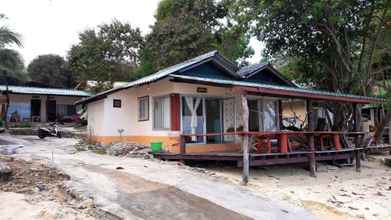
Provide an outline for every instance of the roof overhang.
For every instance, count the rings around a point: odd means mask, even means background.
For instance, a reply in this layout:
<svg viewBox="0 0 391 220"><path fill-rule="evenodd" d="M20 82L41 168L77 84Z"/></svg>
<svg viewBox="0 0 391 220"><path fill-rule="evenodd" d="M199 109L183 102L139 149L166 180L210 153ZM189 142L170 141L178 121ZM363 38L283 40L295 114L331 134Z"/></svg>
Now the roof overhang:
<svg viewBox="0 0 391 220"><path fill-rule="evenodd" d="M195 83L226 87L228 86L234 88L235 90L244 92L248 94L259 95L264 95L290 98L309 99L323 101L345 102L361 104L377 103L381 103L385 102L385 99L380 98L360 96L347 94L329 92L299 88L278 86L263 84L245 82L237 81L214 79L210 79L198 77L187 76L177 75L171 74L172 81L188 83Z"/></svg>
<svg viewBox="0 0 391 220"><path fill-rule="evenodd" d="M236 74L237 68L232 62L226 59L222 56L216 51L213 51L208 53L192 59L183 62L173 66L168 67L159 71L155 73L144 77L129 83L126 85L117 88L111 89L87 98L85 98L74 103L76 105L85 105L105 98L109 95L115 92L133 87L155 82L156 81L164 79L173 73L184 71L195 67L200 65L206 62L212 62L216 64L221 68L224 68L228 73L237 78L240 78L240 75Z"/></svg>
<svg viewBox="0 0 391 220"><path fill-rule="evenodd" d="M54 88L30 87L16 86L10 86L0 85L0 93L4 93L20 95L26 95L55 96L76 97L87 97L92 96L87 92L79 90L62 89Z"/></svg>

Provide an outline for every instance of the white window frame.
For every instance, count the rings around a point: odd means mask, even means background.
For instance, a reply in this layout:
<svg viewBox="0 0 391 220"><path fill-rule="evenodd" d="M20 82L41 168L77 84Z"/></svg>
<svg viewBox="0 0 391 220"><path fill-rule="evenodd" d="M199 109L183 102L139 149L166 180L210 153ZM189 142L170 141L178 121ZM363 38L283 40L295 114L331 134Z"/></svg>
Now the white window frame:
<svg viewBox="0 0 391 220"><path fill-rule="evenodd" d="M152 97L152 115L153 119L152 124L153 130L163 130L168 131L166 130L171 130L171 113L170 96L168 95L164 95L160 96L156 96ZM169 103L168 106L168 114L167 118L168 122L168 127L166 128L160 128L156 127L155 110L155 101L158 99L164 99L162 98L167 98Z"/></svg>
<svg viewBox="0 0 391 220"><path fill-rule="evenodd" d="M138 97L138 121L149 121L150 115L149 107L150 105L149 96L141 96L143 97ZM144 109L144 115L142 115L141 109L141 105L142 103L146 104L145 108Z"/></svg>

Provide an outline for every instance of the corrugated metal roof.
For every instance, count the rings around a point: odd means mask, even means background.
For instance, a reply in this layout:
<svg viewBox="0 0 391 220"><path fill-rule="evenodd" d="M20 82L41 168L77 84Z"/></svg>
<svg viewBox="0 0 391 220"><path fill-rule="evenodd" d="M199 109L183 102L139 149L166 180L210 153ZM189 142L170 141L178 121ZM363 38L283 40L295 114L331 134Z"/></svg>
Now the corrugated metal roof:
<svg viewBox="0 0 391 220"><path fill-rule="evenodd" d="M8 86L8 90L12 93L18 94L22 94L43 95L50 95L71 96L88 97L92 95L91 94L87 92L79 90L62 89L52 88L45 88L33 87L13 86ZM4 85L0 85L0 91L6 91L6 86Z"/></svg>
<svg viewBox="0 0 391 220"><path fill-rule="evenodd" d="M96 100L107 95L117 91L129 88L135 86L141 85L155 81L163 78L167 76L172 73L173 73L182 69L198 63L213 57L217 55L218 51L215 50L197 57L190 59L178 64L169 67L161 70L153 74L146 76L122 86L115 88L99 93L94 96L87 98L81 100L75 103L76 104L87 103L93 100Z"/></svg>
<svg viewBox="0 0 391 220"><path fill-rule="evenodd" d="M117 91L153 82L164 78L168 76L171 76L179 78L214 83L239 86L255 87L267 89L276 89L284 91L300 92L307 94L321 95L339 97L346 97L365 100L374 100L374 98L336 93L301 88L296 85L279 74L277 70L276 70L268 64L257 64L244 67L233 74L244 79L249 77L253 74L265 68L268 68L284 81L287 81L287 84L292 86L288 87L251 82L247 82L243 80L213 79L206 77L199 77L175 74L182 70L193 67L193 65L197 65L212 58L222 59L227 60L223 57L218 55L218 51L213 51L202 55L167 68L161 70L153 74L134 81L122 86L99 93L91 97L85 98L75 103L76 104L90 103L104 98L108 95Z"/></svg>
<svg viewBox="0 0 391 220"><path fill-rule="evenodd" d="M330 92L303 88L291 87L280 86L267 84L256 83L240 81L226 80L206 78L197 77L180 75L172 74L169 75L172 77L179 78L181 79L198 81L203 82L220 84L236 86L251 87L269 89L274 89L286 91L291 92L295 92L311 94L316 95L330 96L337 97L343 97L357 99L372 101L377 101L382 102L385 100L383 99L374 97L370 97L354 95L349 94L337 93Z"/></svg>
<svg viewBox="0 0 391 220"><path fill-rule="evenodd" d="M243 77L246 77L256 71L262 70L263 68L267 67L268 64L266 63L258 63L260 64L255 64L243 67L238 71L238 74Z"/></svg>

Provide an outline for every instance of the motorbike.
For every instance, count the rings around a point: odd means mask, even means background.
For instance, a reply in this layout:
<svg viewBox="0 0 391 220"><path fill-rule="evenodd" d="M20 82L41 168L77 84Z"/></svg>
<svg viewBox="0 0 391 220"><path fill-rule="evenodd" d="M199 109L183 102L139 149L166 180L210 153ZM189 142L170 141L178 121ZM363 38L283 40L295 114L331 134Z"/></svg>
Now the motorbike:
<svg viewBox="0 0 391 220"><path fill-rule="evenodd" d="M38 130L38 136L40 139L44 139L46 137L56 137L61 138L62 136L62 135L58 128L57 123L50 123L48 127L39 127Z"/></svg>

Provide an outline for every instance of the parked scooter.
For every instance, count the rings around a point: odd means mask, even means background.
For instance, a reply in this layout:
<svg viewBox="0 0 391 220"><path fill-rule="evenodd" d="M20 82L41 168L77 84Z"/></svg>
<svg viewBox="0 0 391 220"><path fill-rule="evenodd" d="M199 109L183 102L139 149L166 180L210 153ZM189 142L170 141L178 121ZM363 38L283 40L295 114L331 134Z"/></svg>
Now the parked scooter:
<svg viewBox="0 0 391 220"><path fill-rule="evenodd" d="M49 123L49 126L47 127L39 127L38 130L38 136L40 139L44 139L46 137L56 137L61 138L62 136L61 132L59 130L56 122L52 123Z"/></svg>

